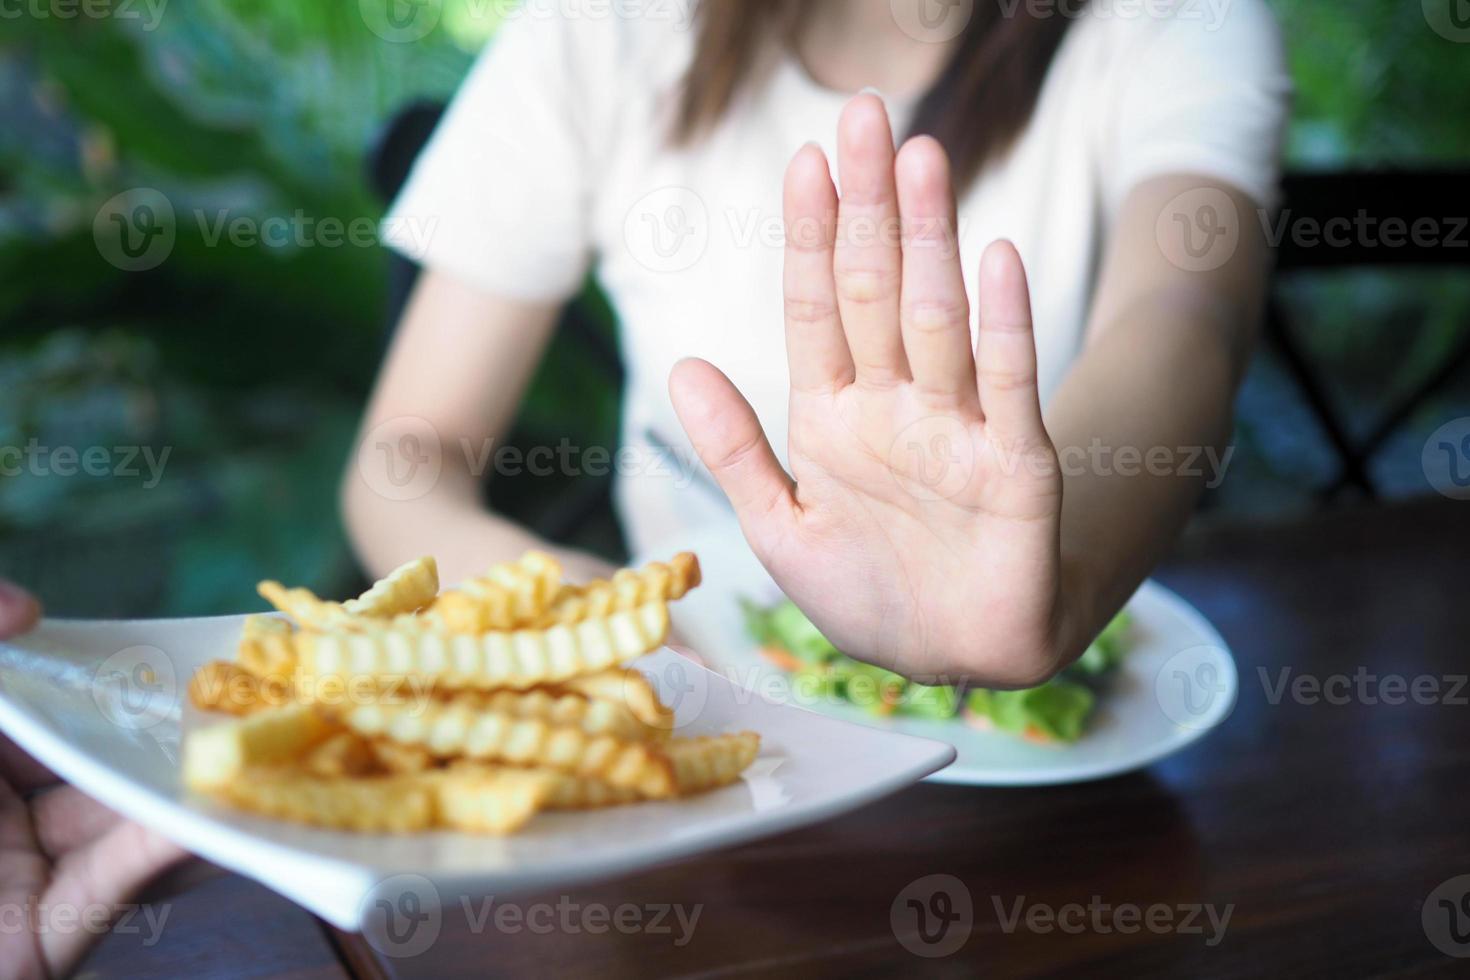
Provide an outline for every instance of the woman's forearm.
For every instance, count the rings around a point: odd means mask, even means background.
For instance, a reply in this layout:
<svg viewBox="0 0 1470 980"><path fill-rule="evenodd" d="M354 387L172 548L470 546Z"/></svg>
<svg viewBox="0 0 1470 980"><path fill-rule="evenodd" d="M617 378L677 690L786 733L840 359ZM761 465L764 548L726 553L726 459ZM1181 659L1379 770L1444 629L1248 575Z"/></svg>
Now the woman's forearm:
<svg viewBox="0 0 1470 980"><path fill-rule="evenodd" d="M1157 297L1141 304L1100 335L1080 358L1052 402L1047 423L1062 466L1064 486L1061 537L1064 619L1061 638L1067 658L1079 655L1161 559L1187 521L1203 489L1217 485L1228 466L1233 397L1246 353L1238 339L1251 331L1229 321L1242 315L1241 310Z"/></svg>

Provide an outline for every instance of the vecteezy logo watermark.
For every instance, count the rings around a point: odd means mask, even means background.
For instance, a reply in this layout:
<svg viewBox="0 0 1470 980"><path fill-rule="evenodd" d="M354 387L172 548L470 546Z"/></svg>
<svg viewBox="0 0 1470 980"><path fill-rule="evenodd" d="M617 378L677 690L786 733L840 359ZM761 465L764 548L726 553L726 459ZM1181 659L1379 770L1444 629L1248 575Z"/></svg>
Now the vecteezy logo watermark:
<svg viewBox="0 0 1470 980"><path fill-rule="evenodd" d="M209 211L197 207L191 211L199 242L208 249L226 245L242 249L374 248L383 244L419 253L427 247L438 227L438 216L394 215L381 221L365 216L346 218L310 215L300 208L289 214L256 215L232 213L227 207ZM159 191L149 188L136 188L117 195L104 204L94 220L94 240L103 259L125 271L144 271L155 268L168 258L176 244L180 221L170 200Z"/></svg>
<svg viewBox="0 0 1470 980"><path fill-rule="evenodd" d="M1425 899L1421 914L1421 922L1426 936L1436 949L1448 956L1458 958L1470 958L1470 875L1459 875L1442 882Z"/></svg>
<svg viewBox="0 0 1470 980"><path fill-rule="evenodd" d="M159 190L143 187L121 192L107 201L94 217L93 232L95 245L103 259L125 272L145 271L155 268L168 258L174 247L177 233L175 213L171 202Z"/></svg>
<svg viewBox="0 0 1470 980"><path fill-rule="evenodd" d="M1323 677L1312 674L1296 674L1291 667L1280 667L1273 678L1266 667L1257 667L1258 675L1269 704L1276 706L1289 697L1293 703L1308 706L1323 704L1338 706L1353 704L1396 706L1411 703L1421 706L1440 705L1463 707L1470 703L1466 692L1470 682L1470 675L1426 675L1378 674L1361 665L1352 674L1338 673Z"/></svg>
<svg viewBox="0 0 1470 980"><path fill-rule="evenodd" d="M47 446L32 436L23 447L0 445L0 476L17 477L23 475L69 478L82 474L94 477L112 477L127 478L143 476L140 461L148 472L142 488L151 490L160 484L172 447L166 446L156 452L152 446L93 446L82 448L71 446Z"/></svg>
<svg viewBox="0 0 1470 980"><path fill-rule="evenodd" d="M380 38L391 43L411 43L422 39L435 29L441 19L443 8L443 0L359 0L359 12L368 29Z"/></svg>
<svg viewBox="0 0 1470 980"><path fill-rule="evenodd" d="M901 431L890 449L888 461L890 472L900 488L918 500L931 502L952 499L966 489L975 474L976 463L974 443L966 423L952 416L938 415L922 418L908 425Z"/></svg>
<svg viewBox="0 0 1470 980"><path fill-rule="evenodd" d="M1470 0L1422 0L1422 7L1424 16L1431 29L1445 39L1458 43L1470 43Z"/></svg>
<svg viewBox="0 0 1470 980"><path fill-rule="evenodd" d="M1179 651L1166 660L1155 677L1155 698L1165 717L1183 729L1196 729L1212 727L1224 719L1233 708L1236 685L1234 662L1224 650L1210 645L1201 645Z"/></svg>
<svg viewBox="0 0 1470 980"><path fill-rule="evenodd" d="M1440 882L1424 901L1424 907L1420 914L1420 922L1424 928L1424 934L1438 951L1458 959L1470 958L1470 874L1459 874L1446 882Z"/></svg>
<svg viewBox="0 0 1470 980"><path fill-rule="evenodd" d="M1233 903L1221 907L1203 903L1164 904L1108 903L1095 894L1086 905L1077 902L1054 906L1043 903L1028 903L1025 895L1008 902L998 896L992 896L992 902L1002 931L1010 935L1023 926L1027 932L1042 934L1060 932L1073 935L1088 932L1104 935L1112 933L1133 934L1142 931L1157 934L1206 936L1204 942L1207 947L1216 947L1223 939L1234 910Z"/></svg>
<svg viewBox="0 0 1470 980"><path fill-rule="evenodd" d="M365 938L374 949L390 958L405 959L423 954L439 939L447 915L453 910L463 916L465 932L478 936L492 930L500 934L567 935L616 933L668 936L675 947L684 948L692 939L703 910L703 904L688 906L678 903L621 904L579 903L564 895L556 901L525 904L501 901L492 895L481 897L461 896L456 904L446 904L434 884L426 877L402 873L383 880L364 898L358 913Z"/></svg>
<svg viewBox="0 0 1470 980"><path fill-rule="evenodd" d="M695 191L682 187L669 187L656 190L639 199L630 209L625 217L624 238L629 252L638 263L653 272L672 273L685 271L699 262L707 250L711 234L711 222L708 210L702 198Z"/></svg>
<svg viewBox="0 0 1470 980"><path fill-rule="evenodd" d="M419 417L405 416L387 420L370 431L359 443L356 458L359 474L372 491L385 499L402 502L420 499L434 489L442 472L443 463L442 444L436 428L427 420Z"/></svg>
<svg viewBox="0 0 1470 980"><path fill-rule="evenodd" d="M709 673L682 657L669 659L655 670L644 668L642 672L658 692L660 702L675 714L675 728L683 728L699 718L708 702ZM636 707L640 699L647 695L637 678L630 676L624 682L623 698L630 707Z"/></svg>
<svg viewBox="0 0 1470 980"><path fill-rule="evenodd" d="M0 934L13 935L28 932L38 936L47 934L66 935L82 932L97 936L110 932L120 935L140 935L143 948L151 948L159 942L172 908L172 904L98 903L43 902L39 896L29 896L26 902L11 902L0 904Z"/></svg>
<svg viewBox="0 0 1470 980"><path fill-rule="evenodd" d="M443 920L442 904L439 892L430 880L420 875L400 874L383 879L364 898L359 908L359 919L364 937L375 950L390 958L407 958L419 955L428 950L439 937Z"/></svg>
<svg viewBox="0 0 1470 980"><path fill-rule="evenodd" d="M896 24L908 36L920 42L933 43L947 43L962 34L974 16L974 0L890 0L891 13Z"/></svg>
<svg viewBox="0 0 1470 980"><path fill-rule="evenodd" d="M1176 267L1186 271L1203 272L1220 268L1233 257L1239 245L1241 232L1238 210L1228 194L1216 187L1202 187L1183 192L1175 197L1163 208L1156 222L1156 240L1165 258Z"/></svg>
<svg viewBox="0 0 1470 980"><path fill-rule="evenodd" d="M1426 440L1422 455L1423 470L1429 484L1442 495L1457 500L1470 500L1470 417L1452 420L1439 428Z"/></svg>
<svg viewBox="0 0 1470 980"><path fill-rule="evenodd" d="M934 874L915 880L903 888L895 898L890 908L890 926L895 937L906 950L924 958L939 958L954 954L964 946L972 931L974 918L972 897L964 882L951 874Z"/></svg>
<svg viewBox="0 0 1470 980"><path fill-rule="evenodd" d="M141 30L151 32L158 27L169 0L0 0L0 20L16 20L20 18L70 20L82 17L91 20L112 19L126 21L142 21Z"/></svg>
<svg viewBox="0 0 1470 980"><path fill-rule="evenodd" d="M158 647L139 645L120 650L107 658L94 671L91 687L93 701L105 719L122 729L141 731L152 728L176 711L178 703L177 673L170 657Z"/></svg>

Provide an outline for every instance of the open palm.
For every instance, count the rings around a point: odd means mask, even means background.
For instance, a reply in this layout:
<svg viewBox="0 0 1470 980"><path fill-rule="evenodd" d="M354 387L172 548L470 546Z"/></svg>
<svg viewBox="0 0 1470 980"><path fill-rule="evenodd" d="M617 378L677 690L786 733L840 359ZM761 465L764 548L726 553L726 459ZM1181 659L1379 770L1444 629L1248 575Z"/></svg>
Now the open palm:
<svg viewBox="0 0 1470 980"><path fill-rule="evenodd" d="M675 407L697 450L732 501L748 541L777 582L837 646L854 655L923 679L1011 686L1033 684L1059 668L1056 639L1059 627L1061 475L1041 414L1027 285L1019 257L1009 242L990 246L980 268L980 340L972 353L969 309L957 244L955 202L947 157L936 141L918 137L897 153L882 101L866 94L851 102L840 121L838 165L843 191L839 201L824 153L812 145L799 152L786 173L786 333L791 377L789 475L781 468L749 404L717 368L697 359L680 363L670 381Z"/></svg>

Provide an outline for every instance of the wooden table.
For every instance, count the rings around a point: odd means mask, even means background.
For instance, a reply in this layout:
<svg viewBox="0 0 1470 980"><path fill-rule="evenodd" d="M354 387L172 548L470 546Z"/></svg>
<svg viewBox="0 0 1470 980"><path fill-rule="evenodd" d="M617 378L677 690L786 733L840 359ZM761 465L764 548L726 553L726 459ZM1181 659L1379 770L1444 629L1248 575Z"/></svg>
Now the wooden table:
<svg viewBox="0 0 1470 980"><path fill-rule="evenodd" d="M380 955L361 939L321 928L306 913L241 878L223 877L177 899L163 939L145 950L136 937L109 936L85 967L109 976L608 976L1013 976L1068 970L1087 975L1449 974L1470 965L1436 949L1421 917L1431 891L1470 869L1470 693L1456 678L1470 672L1469 505L1437 500L1335 515L1281 526L1202 532L1188 538L1158 577L1199 606L1218 626L1238 656L1241 700L1224 727L1190 750L1143 773L1086 785L1018 790L915 786L852 816L614 882L506 900L524 914L544 906L553 931L476 925L484 908L449 905L439 939L427 952L401 960ZM679 945L680 932L590 932L588 910L625 906L700 909L691 939ZM1460 899L1453 888L1436 893L1428 914L1444 945L1470 956L1470 898L1458 920L1458 946L1440 898ZM928 910L936 947L923 946L909 898ZM940 934L935 914L959 909L967 899L973 915ZM1414 703L1416 678L1434 678L1436 703ZM1325 683L1325 694L1291 693L1301 676ZM930 951L963 942L951 955L922 959L906 946ZM931 875L951 875L961 883L920 881ZM1289 687L1275 697L1284 669Z"/></svg>

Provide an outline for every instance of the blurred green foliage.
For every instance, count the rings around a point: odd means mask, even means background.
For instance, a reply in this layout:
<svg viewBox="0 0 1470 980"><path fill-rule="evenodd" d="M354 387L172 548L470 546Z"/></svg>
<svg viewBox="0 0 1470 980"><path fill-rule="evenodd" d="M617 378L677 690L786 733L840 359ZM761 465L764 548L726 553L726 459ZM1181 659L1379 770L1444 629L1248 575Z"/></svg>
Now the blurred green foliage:
<svg viewBox="0 0 1470 980"><path fill-rule="evenodd" d="M199 614L240 610L265 574L341 594L359 578L335 517L335 486L385 337L386 257L379 249L347 245L211 246L195 221L179 220L177 242L167 261L153 271L125 273L103 260L92 238L92 222L105 201L128 187L156 187L180 210L256 218L296 214L346 221L382 213L364 180L364 150L394 109L415 98L447 99L495 25L496 2L446 0L436 29L413 43L391 43L369 30L357 2L312 4L284 0L193 0L166 4L153 24L146 4L114 5L117 16L8 18L0 45L0 444L168 449L165 479L150 487L145 474L0 476L0 572L34 585L53 611L89 615ZM1278 0L1301 93L1290 150L1295 161L1315 165L1470 160L1470 50L1430 31L1418 4L1385 0ZM1314 353L1340 366L1351 396L1383 385L1382 352L1387 341L1411 378L1463 329L1470 302L1462 283L1355 277L1304 289ZM541 373L519 423L524 439L610 444L615 434L616 393L587 353L562 343ZM529 513L554 495L545 486L505 490ZM611 552L617 543L604 529L589 542ZM593 297L588 307L605 327L611 318ZM1271 433L1258 432L1245 441L1266 447Z"/></svg>

